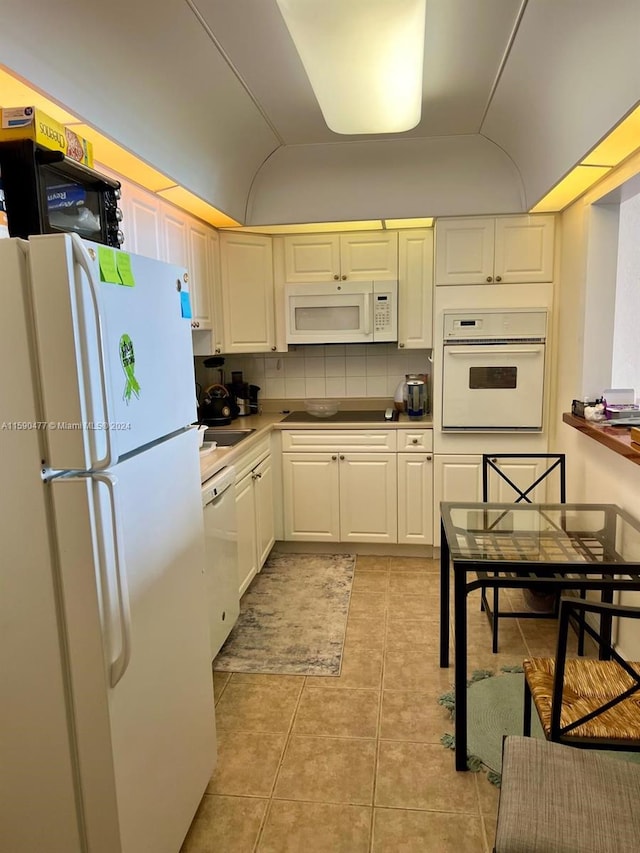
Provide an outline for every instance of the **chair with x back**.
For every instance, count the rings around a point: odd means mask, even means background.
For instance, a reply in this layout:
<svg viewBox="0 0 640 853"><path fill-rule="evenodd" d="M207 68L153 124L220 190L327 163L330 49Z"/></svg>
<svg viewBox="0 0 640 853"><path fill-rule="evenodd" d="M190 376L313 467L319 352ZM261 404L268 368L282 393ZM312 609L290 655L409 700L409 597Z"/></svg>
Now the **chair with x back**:
<svg viewBox="0 0 640 853"><path fill-rule="evenodd" d="M561 503L566 503L566 477L565 454L558 453L548 454L513 453L509 454L482 454L483 502L490 500L508 503L551 501L555 498ZM557 596L553 596L553 605L541 612L530 610L524 611L500 610L499 589L494 586L490 603L487 594L487 586L481 588L481 607L487 613L492 633L492 651L497 654L499 618L546 618L557 616Z"/></svg>
<svg viewBox="0 0 640 853"><path fill-rule="evenodd" d="M625 661L605 638L610 637L610 626L612 618L640 620L640 608L606 603L564 595L560 601L556 658L527 658L523 663L525 679L524 734L530 736L532 704L536 709L547 740L581 747L633 751L640 751L640 662ZM570 620L575 618L600 647L600 659L567 658L568 630ZM599 629L584 618L589 614L598 618Z"/></svg>

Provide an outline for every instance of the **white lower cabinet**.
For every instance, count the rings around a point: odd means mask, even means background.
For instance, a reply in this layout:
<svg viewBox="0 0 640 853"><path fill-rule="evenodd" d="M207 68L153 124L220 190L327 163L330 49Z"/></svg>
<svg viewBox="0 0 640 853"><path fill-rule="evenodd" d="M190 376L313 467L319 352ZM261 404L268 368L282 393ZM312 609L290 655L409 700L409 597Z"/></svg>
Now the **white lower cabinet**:
<svg viewBox="0 0 640 853"><path fill-rule="evenodd" d="M432 486L431 453L418 452L432 447L431 430L333 430L315 431L294 430L282 432L283 459L283 534L286 541L394 543L430 545L432 541ZM395 453L398 446L407 452Z"/></svg>
<svg viewBox="0 0 640 853"><path fill-rule="evenodd" d="M440 501L476 502L482 500L483 486L482 455L437 454L434 458L434 494L433 507L434 545L440 545ZM517 487L525 490L539 478L547 468L545 461L538 459L520 459L516 457L502 461L497 459L500 468ZM489 471L488 484L488 499L495 502L514 503L519 493L496 473ZM552 475L550 481L545 480L528 494L529 499L535 502L542 502L551 496L548 492L548 486L554 495L559 494L559 480Z"/></svg>
<svg viewBox="0 0 640 853"><path fill-rule="evenodd" d="M542 476L548 465L543 459L504 459L490 457L496 463L507 478L519 489L526 490ZM518 496L517 490L490 468L488 479L489 490L488 494L489 500L510 503L515 501ZM553 499L559 500L560 489L559 479L552 474L549 480L545 479L527 494L528 499L533 502L542 502ZM552 493L547 495L547 487L551 487Z"/></svg>
<svg viewBox="0 0 640 853"><path fill-rule="evenodd" d="M396 477L396 455L392 453L322 453L283 453L284 520L284 540L303 541L397 542Z"/></svg>
<svg viewBox="0 0 640 853"><path fill-rule="evenodd" d="M271 454L261 461L254 470L254 487L256 522L256 539L258 566L258 572L262 568L275 542L274 499L273 469Z"/></svg>
<svg viewBox="0 0 640 853"><path fill-rule="evenodd" d="M283 453L284 539L294 541L324 541L335 542L340 541L340 491L338 456L329 452L318 453Z"/></svg>
<svg viewBox="0 0 640 853"><path fill-rule="evenodd" d="M407 544L430 545L433 541L433 463L431 454L421 453L398 453L397 458L398 480L398 543Z"/></svg>
<svg viewBox="0 0 640 853"><path fill-rule="evenodd" d="M340 485L340 525L341 541L397 543L397 474L395 453L347 453L339 455Z"/></svg>
<svg viewBox="0 0 640 853"><path fill-rule="evenodd" d="M434 489L433 501L434 515L433 529L434 535L434 545L440 545L440 501L482 501L482 457L478 455L439 454L434 456L434 475L433 479Z"/></svg>
<svg viewBox="0 0 640 853"><path fill-rule="evenodd" d="M272 464L268 441L260 443L259 447L235 463L237 474L235 485L235 491L238 537L238 579L240 596L245 592L251 581L264 564L275 542L275 533L273 503L273 487Z"/></svg>

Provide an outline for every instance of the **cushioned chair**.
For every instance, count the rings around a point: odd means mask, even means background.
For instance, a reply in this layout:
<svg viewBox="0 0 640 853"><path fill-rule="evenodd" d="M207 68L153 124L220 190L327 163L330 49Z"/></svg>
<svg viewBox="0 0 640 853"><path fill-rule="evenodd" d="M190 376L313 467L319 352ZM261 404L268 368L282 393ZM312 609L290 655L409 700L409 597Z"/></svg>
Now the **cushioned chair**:
<svg viewBox="0 0 640 853"><path fill-rule="evenodd" d="M532 503L538 488L543 487L546 492L544 498L550 501L557 500L561 503L566 503L566 475L565 454L541 454L514 453L510 454L483 454L482 459L483 491L483 501L487 502L491 495L493 500L518 503L523 502ZM551 603L540 610L515 611L511 610L500 610L498 587L492 589L491 604L487 598L487 587L481 587L481 608L486 611L492 631L492 653L498 653L498 630L500 618L547 618L557 615L557 595L549 596ZM541 463L543 470L529 482L524 485L515 482L507 472L509 464L521 466L527 462ZM498 499L495 494L502 495Z"/></svg>
<svg viewBox="0 0 640 853"><path fill-rule="evenodd" d="M640 765L598 753L576 749L539 739L510 736L504 739L501 784L494 853L636 853L640 848Z"/></svg>
<svg viewBox="0 0 640 853"><path fill-rule="evenodd" d="M626 662L603 638L602 629L606 627L605 636L610 633L609 625L612 617L640 620L640 608L609 604L562 596L560 609L556 658L527 658L523 663L525 682L523 734L530 735L532 706L536 708L546 739L575 746L640 752L640 662ZM584 629L600 646L602 660L567 658L569 620L573 617L584 623ZM596 629L584 619L587 613L599 616L600 630ZM640 851L640 835L636 841Z"/></svg>

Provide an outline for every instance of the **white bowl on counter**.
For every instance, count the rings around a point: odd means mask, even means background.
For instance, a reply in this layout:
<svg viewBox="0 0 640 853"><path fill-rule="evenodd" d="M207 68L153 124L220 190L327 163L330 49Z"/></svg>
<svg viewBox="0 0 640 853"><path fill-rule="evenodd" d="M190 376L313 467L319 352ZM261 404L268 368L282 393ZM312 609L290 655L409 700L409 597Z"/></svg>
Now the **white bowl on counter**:
<svg viewBox="0 0 640 853"><path fill-rule="evenodd" d="M307 412L314 416L321 418L324 417L328 417L337 413L340 407L340 401L329 399L308 399L304 401L304 406Z"/></svg>

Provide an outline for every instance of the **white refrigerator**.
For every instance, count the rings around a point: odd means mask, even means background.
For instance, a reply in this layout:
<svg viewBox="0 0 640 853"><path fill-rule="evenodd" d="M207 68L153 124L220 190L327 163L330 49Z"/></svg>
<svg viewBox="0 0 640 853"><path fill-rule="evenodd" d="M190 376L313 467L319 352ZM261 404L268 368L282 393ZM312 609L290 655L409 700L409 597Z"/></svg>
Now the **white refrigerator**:
<svg viewBox="0 0 640 853"><path fill-rule="evenodd" d="M189 426L196 418L187 278L184 269L86 242L70 234L0 240L0 467L0 821L1 847L12 853L177 853L215 767L216 741L203 557L204 549L197 435Z"/></svg>

